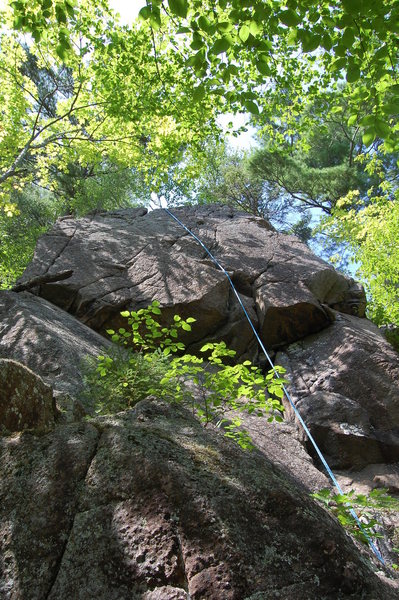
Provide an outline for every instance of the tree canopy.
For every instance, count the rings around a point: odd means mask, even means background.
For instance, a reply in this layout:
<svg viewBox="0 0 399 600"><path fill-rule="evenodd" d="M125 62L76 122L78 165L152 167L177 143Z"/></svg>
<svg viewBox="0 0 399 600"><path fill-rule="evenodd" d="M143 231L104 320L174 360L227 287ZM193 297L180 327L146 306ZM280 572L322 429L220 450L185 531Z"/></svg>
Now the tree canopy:
<svg viewBox="0 0 399 600"><path fill-rule="evenodd" d="M13 0L0 14L0 209L0 235L4 249L28 223L38 234L45 225L32 225L37 215L47 223L50 205L53 218L62 213L82 214L95 208L125 205L150 196L153 190L173 201L228 201L283 223L288 210L299 214L297 231L309 235L310 217L303 214L306 208L324 213L324 233L337 243L345 243L361 266L361 274L377 301L380 320L399 320L396 312L382 305L397 303L396 243L399 231L395 217L398 203L399 103L398 57L399 51L399 2L391 0L148 0L132 26L121 26L105 0ZM236 113L250 113L260 143L257 151L240 158L225 150L218 114L232 114L232 131ZM377 223L387 223L377 236ZM12 228L6 218L15 219Z"/></svg>
<svg viewBox="0 0 399 600"><path fill-rule="evenodd" d="M156 49L149 28L140 23L128 29L117 25L105 2L81 1L68 11L68 36L63 18L55 20L45 1L29 3L28 16L12 18L10 11L2 13L0 69L2 84L0 92L2 106L0 148L0 174L1 196L9 211L8 194L33 181L52 190L57 190L57 173L67 173L71 164L76 164L93 172L104 170L104 165L130 168L139 165L144 175L156 182L162 179L170 166L181 160L187 148L194 148L212 129L215 114L209 102L193 103L194 76L186 72L183 80L182 59L169 44L167 37L158 36ZM27 2L12 2L11 7L16 11L28 6ZM53 4L59 17L63 2ZM20 28L31 32L33 37L20 34ZM61 48L59 41L64 33L66 42Z"/></svg>
<svg viewBox="0 0 399 600"><path fill-rule="evenodd" d="M399 88L397 82L397 71L399 20L399 6L394 0L375 1L371 0L221 0L209 2L200 0L152 0L139 13L155 30L161 30L166 19L174 25L174 37L182 36L186 65L194 71L198 81L197 95L204 97L209 93L219 97L229 109L244 110L259 116L265 127L270 119L285 121L287 135L297 123L297 117L316 97L320 99L345 81L345 95L350 109L349 124L359 123L363 130L363 142L368 146L378 137L385 139L389 149L397 148L397 124L390 122L399 112ZM359 107L368 106L368 113L359 119Z"/></svg>

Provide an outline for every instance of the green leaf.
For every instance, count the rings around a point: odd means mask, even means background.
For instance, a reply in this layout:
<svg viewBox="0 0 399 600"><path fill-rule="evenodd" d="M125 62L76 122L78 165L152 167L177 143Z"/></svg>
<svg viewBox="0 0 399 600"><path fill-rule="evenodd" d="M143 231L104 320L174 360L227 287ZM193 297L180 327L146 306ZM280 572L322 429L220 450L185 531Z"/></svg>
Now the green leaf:
<svg viewBox="0 0 399 600"><path fill-rule="evenodd" d="M59 43L56 47L56 53L59 57L61 60L65 60L67 54L68 46L63 43Z"/></svg>
<svg viewBox="0 0 399 600"><path fill-rule="evenodd" d="M203 352L207 352L205 351L213 349L213 345L212 343L209 343L205 344L205 345L201 347L200 351Z"/></svg>
<svg viewBox="0 0 399 600"><path fill-rule="evenodd" d="M204 16L203 15L198 18L198 25L203 31L207 32L207 31L211 24L209 20Z"/></svg>
<svg viewBox="0 0 399 600"><path fill-rule="evenodd" d="M347 122L348 127L351 127L355 125L358 119L358 115L356 114L354 114L350 116Z"/></svg>
<svg viewBox="0 0 399 600"><path fill-rule="evenodd" d="M393 139L385 139L384 142L384 147L386 151L390 153L395 151L396 147L395 142Z"/></svg>
<svg viewBox="0 0 399 600"><path fill-rule="evenodd" d="M391 133L391 129L388 123L380 118L376 118L375 123L375 130L378 136L382 138L388 137Z"/></svg>
<svg viewBox="0 0 399 600"><path fill-rule="evenodd" d="M145 6L139 11L138 15L139 19L143 20L147 20L150 18L151 14L151 9L149 6Z"/></svg>
<svg viewBox="0 0 399 600"><path fill-rule="evenodd" d="M217 25L217 30L221 32L221 33L225 33L231 30L233 27L232 23L229 21L222 21L224 22L219 22Z"/></svg>
<svg viewBox="0 0 399 600"><path fill-rule="evenodd" d="M303 52L309 53L312 52L318 48L321 42L321 38L317 35L313 35L306 31L302 32L301 31L299 37L301 40Z"/></svg>
<svg viewBox="0 0 399 600"><path fill-rule="evenodd" d="M296 45L298 38L298 29L294 28L291 28L287 38L287 41L288 45L292 45L290 46Z"/></svg>
<svg viewBox="0 0 399 600"><path fill-rule="evenodd" d="M335 55L340 57L344 60L347 61L347 49L341 41L334 47L334 49Z"/></svg>
<svg viewBox="0 0 399 600"><path fill-rule="evenodd" d="M399 114L399 103L387 103L382 106L382 112L387 115L395 115Z"/></svg>
<svg viewBox="0 0 399 600"><path fill-rule="evenodd" d="M66 10L70 18L73 18L75 14L75 9L73 3L66 0L64 4L65 4ZM48 0L47 5L50 5L49 8L51 5L51 1L49 0ZM43 5L44 7L44 2Z"/></svg>
<svg viewBox="0 0 399 600"><path fill-rule="evenodd" d="M361 11L363 7L362 4L362 0L341 0L341 2L345 11L346 12L350 14L357 14Z"/></svg>
<svg viewBox="0 0 399 600"><path fill-rule="evenodd" d="M186 18L187 17L188 7L188 1L186 0L168 0L168 4L171 12L175 15L182 18Z"/></svg>
<svg viewBox="0 0 399 600"><path fill-rule="evenodd" d="M252 20L250 23L249 28L250 34L251 34L255 37L262 32L262 28L261 24L256 21Z"/></svg>
<svg viewBox="0 0 399 600"><path fill-rule="evenodd" d="M353 28L349 27L346 27L344 31L341 40L342 43L346 49L351 49L353 45L355 38L355 32Z"/></svg>
<svg viewBox="0 0 399 600"><path fill-rule="evenodd" d="M22 28L24 24L25 20L23 16L19 15L15 17L13 21L13 28L17 30Z"/></svg>
<svg viewBox="0 0 399 600"><path fill-rule="evenodd" d="M389 56L389 50L387 46L385 45L384 44L374 55L374 60L387 57Z"/></svg>
<svg viewBox="0 0 399 600"><path fill-rule="evenodd" d="M271 71L269 66L266 62L260 61L259 60L256 64L256 67L261 74L264 75L270 75Z"/></svg>
<svg viewBox="0 0 399 600"><path fill-rule="evenodd" d="M33 29L33 27L31 33L34 40L37 44L40 41L41 37L41 31L37 29Z"/></svg>
<svg viewBox="0 0 399 600"><path fill-rule="evenodd" d="M301 21L301 19L297 13L290 9L283 11L278 15L281 22L288 27L294 27L298 25Z"/></svg>
<svg viewBox="0 0 399 600"><path fill-rule="evenodd" d="M193 41L190 45L190 47L194 50L199 50L204 47L204 40L198 38L194 40Z"/></svg>
<svg viewBox="0 0 399 600"><path fill-rule="evenodd" d="M328 34L324 34L322 38L321 45L325 50L329 51L333 47L333 43L331 38Z"/></svg>
<svg viewBox="0 0 399 600"><path fill-rule="evenodd" d="M358 66L358 65L352 63L352 64L349 65L346 75L346 79L348 83L353 83L359 80L360 78L360 70Z"/></svg>
<svg viewBox="0 0 399 600"><path fill-rule="evenodd" d="M210 53L215 54L220 54L227 51L230 47L231 45L230 40L226 37L222 37L215 42L210 51Z"/></svg>
<svg viewBox="0 0 399 600"><path fill-rule="evenodd" d="M159 8L158 10L154 10L151 12L150 19L150 23L152 28L156 31L160 30L161 22L160 13Z"/></svg>
<svg viewBox="0 0 399 600"><path fill-rule="evenodd" d="M362 138L363 144L367 147L371 145L374 141L376 137L376 132L374 128L370 129L372 128L368 129L363 133Z"/></svg>
<svg viewBox="0 0 399 600"><path fill-rule="evenodd" d="M241 26L241 27L238 34L241 41L245 43L247 41L250 34L250 30L248 25L245 24Z"/></svg>
<svg viewBox="0 0 399 600"><path fill-rule="evenodd" d="M57 5L55 6L56 18L59 24L60 23L67 23L67 17L66 13L63 8L59 5Z"/></svg>
<svg viewBox="0 0 399 600"><path fill-rule="evenodd" d="M187 59L186 63L188 66L192 66L195 68L199 68L203 66L205 61L205 54L204 50L200 50L194 55L193 55Z"/></svg>
<svg viewBox="0 0 399 600"><path fill-rule="evenodd" d="M374 125L375 119L376 118L375 115L367 115L360 120L360 125L363 127L371 126Z"/></svg>
<svg viewBox="0 0 399 600"><path fill-rule="evenodd" d="M337 71L338 71L344 67L346 66L346 58L342 57L340 58L334 59L331 63L331 67L330 67L332 72Z"/></svg>
<svg viewBox="0 0 399 600"><path fill-rule="evenodd" d="M244 104L245 107L250 113L255 115L259 115L259 109L258 105L254 102L250 100L247 100Z"/></svg>
<svg viewBox="0 0 399 600"><path fill-rule="evenodd" d="M191 327L188 323L184 322L182 324L182 329L186 331L191 331Z"/></svg>

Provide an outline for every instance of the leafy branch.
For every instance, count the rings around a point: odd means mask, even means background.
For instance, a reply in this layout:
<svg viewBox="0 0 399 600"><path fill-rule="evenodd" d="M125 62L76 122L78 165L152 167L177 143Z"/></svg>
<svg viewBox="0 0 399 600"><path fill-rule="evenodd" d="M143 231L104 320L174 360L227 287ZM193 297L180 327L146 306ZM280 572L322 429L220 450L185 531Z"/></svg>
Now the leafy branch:
<svg viewBox="0 0 399 600"><path fill-rule="evenodd" d="M325 488L311 495L312 497L322 503L330 512L336 516L341 525L352 535L364 544L368 544L370 539L375 540L382 537L375 529L381 524L375 514L379 511L399 511L399 500L389 495L384 488L372 490L368 495L364 494L359 494L352 490L344 494L339 494L333 493L329 488ZM354 509L362 525L361 530L357 521L352 514ZM399 548L393 548L393 551L399 553ZM391 566L395 569L399 568L395 563Z"/></svg>

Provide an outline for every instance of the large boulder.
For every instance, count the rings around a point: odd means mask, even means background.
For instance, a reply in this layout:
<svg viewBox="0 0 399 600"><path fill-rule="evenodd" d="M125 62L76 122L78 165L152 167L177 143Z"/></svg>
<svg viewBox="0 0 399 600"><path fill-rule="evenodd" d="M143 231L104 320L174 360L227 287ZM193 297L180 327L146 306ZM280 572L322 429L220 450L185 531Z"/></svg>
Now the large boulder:
<svg viewBox="0 0 399 600"><path fill-rule="evenodd" d="M87 356L94 357L101 353L103 349L110 347L110 342L84 325L74 317L43 299L26 292L16 293L8 291L0 291L0 357L9 358L24 364L42 377L44 381L54 389L61 402L62 395L67 395L73 398L79 398L83 389L83 379L82 370Z"/></svg>
<svg viewBox="0 0 399 600"><path fill-rule="evenodd" d="M58 418L48 430L15 432L0 439L0 597L6 600L56 600L63 598L122 600L129 598L152 600L236 600L389 599L397 597L398 587L375 571L337 523L308 494L329 484L307 453L307 438L299 433L289 407L285 424L269 426L262 417L248 416L243 419L258 449L251 453L243 452L210 426L206 430L184 409L147 398L130 411L73 424ZM320 446L348 486L357 478L347 471L355 467L365 478L371 463L376 486L388 481L393 492L397 488L399 371L398 356L364 317L365 298L363 288L313 255L297 238L278 234L264 220L219 207L176 209L176 213L206 243L231 276L254 323L272 354L287 367L292 395ZM59 404L60 395L82 398L82 360L110 349L110 342L97 333L121 324L120 310L141 308L158 298L165 322L176 313L198 319L185 341L194 352L206 340L224 339L243 356L256 356L256 342L226 279L201 246L164 211L133 209L94 214L78 221L68 217L58 221L53 231L40 239L34 259L13 292L0 292L0 357L11 358L28 366L53 387Z"/></svg>
<svg viewBox="0 0 399 600"><path fill-rule="evenodd" d="M338 524L280 469L272 464L259 453L246 453L214 431L204 429L186 410L147 399L132 410L85 424L58 427L54 432L38 438L28 434L0 440L0 554L0 596L6 600L58 600L62 598L78 598L82 600L122 600L136 598L151 600L272 600L276 598L302 600L338 600L346 598L393 600L399 592L394 582L379 578Z"/></svg>
<svg viewBox="0 0 399 600"><path fill-rule="evenodd" d="M72 270L72 276L56 282L46 282L32 290L73 314L93 329L103 332L105 328L119 326L119 312L125 308L136 309L147 305L154 299L159 300L166 316L176 313L198 319L196 326L186 340L190 344L204 340L207 336L222 337L241 354L254 352L253 336L225 276L215 265L201 246L175 221L162 209L147 214L145 209L129 209L95 214L79 220L64 218L58 221L53 230L40 239L32 262L21 278L20 284ZM284 345L327 327L333 320L328 306L360 316L364 316L365 298L363 289L352 280L337 273L333 268L313 254L297 237L278 234L265 220L224 207L175 208L175 214L203 240L230 274L267 347Z"/></svg>
<svg viewBox="0 0 399 600"><path fill-rule="evenodd" d="M368 464L399 461L399 355L383 337L376 326L369 321L337 312L335 322L326 330L291 345L277 356L277 361L288 369L291 393L298 409L332 466L339 469L355 467L359 469Z"/></svg>

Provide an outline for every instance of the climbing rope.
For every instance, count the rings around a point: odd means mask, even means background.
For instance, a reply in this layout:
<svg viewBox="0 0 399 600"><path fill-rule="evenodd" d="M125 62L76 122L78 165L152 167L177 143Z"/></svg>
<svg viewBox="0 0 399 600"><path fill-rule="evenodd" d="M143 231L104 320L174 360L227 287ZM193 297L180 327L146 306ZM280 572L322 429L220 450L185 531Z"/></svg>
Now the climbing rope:
<svg viewBox="0 0 399 600"><path fill-rule="evenodd" d="M279 374L256 329L237 291L229 274L213 255L200 238L195 235L185 224L168 209L164 208L165 212L181 226L191 236L198 242L208 255L213 262L224 274L227 278L232 289L261 348L275 375L279 378ZM289 392L283 383L282 387L285 395L294 411L295 414L313 446L334 486L340 495L344 494L342 489L311 433L299 412ZM384 566L385 562L381 554L363 527L361 522L353 507L348 507L348 509L368 543L372 551Z"/></svg>

